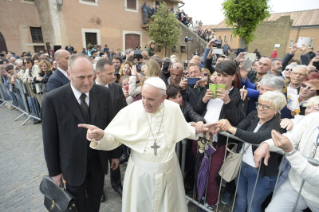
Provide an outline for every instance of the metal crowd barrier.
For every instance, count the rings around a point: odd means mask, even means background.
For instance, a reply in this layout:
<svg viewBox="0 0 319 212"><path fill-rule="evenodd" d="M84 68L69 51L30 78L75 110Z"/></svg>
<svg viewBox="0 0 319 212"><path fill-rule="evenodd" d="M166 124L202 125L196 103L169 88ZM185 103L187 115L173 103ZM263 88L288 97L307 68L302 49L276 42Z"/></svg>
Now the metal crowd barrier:
<svg viewBox="0 0 319 212"><path fill-rule="evenodd" d="M206 200L207 194L207 187L204 196L204 203L199 203L198 199L191 198L195 196L195 188L192 197L187 196L186 194L187 203L191 202L192 203L196 205L198 207L204 210L205 211L209 212L213 211L205 207ZM185 167L186 151L186 140L182 140L182 157L181 166L182 176L184 176ZM226 146L228 146L229 142L229 138L245 143L247 143L256 146L260 146L258 145L249 143L229 133L225 132L220 132L218 133L228 138L227 139ZM237 190L242 166L241 162L238 177L234 179L238 182L237 183L231 211L234 211L235 203L236 202ZM260 167L259 166L255 184L251 201L248 208L247 212L250 212L253 200L254 195L258 180L260 171ZM274 191L276 191L277 185L279 178L281 175L281 170L283 162L284 156L279 166L279 170L276 182L274 189ZM312 158L309 158L305 157L311 165L315 166L319 166L319 161L316 160ZM304 181L303 181L300 188L299 192L298 197L294 206L293 212L297 211L296 210L296 207L299 200L304 183ZM219 189L218 199L217 206L215 211L218 211L218 207L220 200L220 195L222 182L221 178ZM176 153L179 159L180 153L180 145L176 145ZM227 147L225 150L225 154L224 159L225 161L227 151ZM194 182L195 184L198 182ZM210 157L209 160L210 162Z"/></svg>
<svg viewBox="0 0 319 212"><path fill-rule="evenodd" d="M0 80L0 100L1 102L0 106L7 105L23 113L17 117L14 121L18 120L20 118L25 115L28 118L22 123L22 127L30 118L38 120L41 120L40 114L41 112L40 103L37 98L43 96L47 91L46 84L37 83L42 91L36 94L32 90L30 84L26 85L19 79L15 79L15 84L13 85L10 81L5 78L7 77L2 77Z"/></svg>

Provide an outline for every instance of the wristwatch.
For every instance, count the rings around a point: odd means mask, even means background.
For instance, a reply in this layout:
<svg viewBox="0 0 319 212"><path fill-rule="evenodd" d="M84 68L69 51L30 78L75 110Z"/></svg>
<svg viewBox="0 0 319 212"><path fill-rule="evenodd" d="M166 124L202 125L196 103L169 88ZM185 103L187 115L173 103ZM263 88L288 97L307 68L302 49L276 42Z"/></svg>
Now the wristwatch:
<svg viewBox="0 0 319 212"><path fill-rule="evenodd" d="M284 155L286 157L291 156L298 151L295 149L289 152L285 152Z"/></svg>

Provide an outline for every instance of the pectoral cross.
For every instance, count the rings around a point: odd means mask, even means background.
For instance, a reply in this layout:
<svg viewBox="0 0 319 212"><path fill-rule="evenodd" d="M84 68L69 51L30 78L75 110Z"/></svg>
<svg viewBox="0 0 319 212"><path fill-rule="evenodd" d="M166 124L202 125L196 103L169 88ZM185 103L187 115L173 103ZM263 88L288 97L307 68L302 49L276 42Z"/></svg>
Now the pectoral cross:
<svg viewBox="0 0 319 212"><path fill-rule="evenodd" d="M157 149L161 147L157 145L155 141L153 146L150 147L154 149L154 154L157 155Z"/></svg>

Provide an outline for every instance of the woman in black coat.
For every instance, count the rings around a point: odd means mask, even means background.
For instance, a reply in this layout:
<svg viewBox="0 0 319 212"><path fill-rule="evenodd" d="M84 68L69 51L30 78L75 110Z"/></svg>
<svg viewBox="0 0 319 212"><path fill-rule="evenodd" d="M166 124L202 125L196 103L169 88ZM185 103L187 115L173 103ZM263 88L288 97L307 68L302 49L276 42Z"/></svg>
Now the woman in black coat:
<svg viewBox="0 0 319 212"><path fill-rule="evenodd" d="M242 121L236 127L232 126L227 119L220 120L216 125L216 127L228 132L249 143L239 143L238 145L237 152L244 152L241 171L238 175L240 180L237 184L237 193L236 208L235 212L245 212L249 207L251 201L258 170L254 161L254 151L258 148L250 144L255 144L257 145L271 138L271 132L278 121L278 129L282 134L284 130L279 127L280 116L276 115L286 104L286 99L282 92L276 91L268 91L259 97L257 104L257 111L252 112ZM278 153L271 152L267 167L261 162L260 174L259 174L256 188L251 207L251 211L262 211L262 204L268 196L273 191L278 173L278 167L281 157Z"/></svg>

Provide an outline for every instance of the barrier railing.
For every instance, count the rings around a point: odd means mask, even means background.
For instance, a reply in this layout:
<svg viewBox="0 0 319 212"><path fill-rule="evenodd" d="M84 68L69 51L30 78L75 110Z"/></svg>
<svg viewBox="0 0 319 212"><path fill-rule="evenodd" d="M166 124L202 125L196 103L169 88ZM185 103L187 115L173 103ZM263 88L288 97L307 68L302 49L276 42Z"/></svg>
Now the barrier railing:
<svg viewBox="0 0 319 212"><path fill-rule="evenodd" d="M207 184L206 187L206 191L203 197L204 201L204 203L200 203L198 199L194 198L196 196L195 193L195 188L192 197L186 195L187 203L190 202L194 204L198 207L205 211L209 212L213 211L205 207L205 206L207 195ZM219 134L224 136L227 137L226 146L228 146L230 138L244 143L250 144L254 146L260 146L258 145L249 143L229 133L225 132L219 132ZM184 161L181 166L181 170L183 175L185 169L186 147L186 141L182 141L183 146L182 155L182 162ZM259 177L260 169L261 166L259 166L255 183L251 200L247 211L250 212L253 201L256 188ZM279 171L277 177L276 183L274 189L275 192L277 188L278 181L281 175L281 170L283 162L284 156L279 166ZM298 197L294 206L293 212L297 211L296 210L296 207L299 200L304 183L304 181L303 181L300 187ZM309 158L305 157L311 165L315 166L319 166L319 161L316 160L312 158ZM235 203L236 202L237 190L238 186L236 186L236 188L232 206L231 211L234 211ZM217 206L215 211L218 211L218 207L220 200L220 194L221 190L222 180L220 182ZM242 159L238 175L238 177L234 179L237 181L237 185L238 185L240 177L241 167L242 169L243 157ZM225 160L227 151L227 147L225 150L224 162ZM181 151L177 151L178 157ZM263 161L261 160L260 164ZM194 182L195 184L198 182ZM210 157L209 160L210 162Z"/></svg>
<svg viewBox="0 0 319 212"><path fill-rule="evenodd" d="M37 98L43 95L47 91L46 84L37 83L40 89L39 93L34 93L31 88L31 83L27 86L19 79L15 79L15 83L13 84L5 77L0 78L0 101L2 101L0 106L7 105L23 113L17 117L14 121L15 121L24 116L28 118L22 123L22 127L30 118L37 120L41 120L40 115L41 108L40 107L39 102Z"/></svg>

